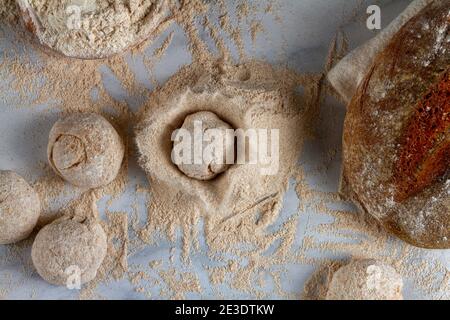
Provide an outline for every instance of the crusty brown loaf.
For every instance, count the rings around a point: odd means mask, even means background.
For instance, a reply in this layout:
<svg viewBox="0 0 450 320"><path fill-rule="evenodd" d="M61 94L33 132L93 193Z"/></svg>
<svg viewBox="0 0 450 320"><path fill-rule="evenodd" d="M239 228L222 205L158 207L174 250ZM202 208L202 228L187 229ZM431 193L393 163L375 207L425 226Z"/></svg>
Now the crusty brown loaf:
<svg viewBox="0 0 450 320"><path fill-rule="evenodd" d="M31 33L43 51L50 55L87 60L105 59L122 53L140 44L150 38L152 34L166 19L169 12L169 0L149 1L116 1L102 0L78 3L71 1L15 0L19 8L23 26ZM69 22L74 19L80 23L79 27L70 26ZM76 16L69 12L74 9L74 4L79 10ZM120 27L128 27L128 29L119 30Z"/></svg>
<svg viewBox="0 0 450 320"><path fill-rule="evenodd" d="M450 52L450 0L436 0L426 7L403 27L384 50L376 57L375 62L350 104L344 127L344 161L343 178L351 197L361 209L373 216L396 235L414 245L429 248L450 248Z"/></svg>

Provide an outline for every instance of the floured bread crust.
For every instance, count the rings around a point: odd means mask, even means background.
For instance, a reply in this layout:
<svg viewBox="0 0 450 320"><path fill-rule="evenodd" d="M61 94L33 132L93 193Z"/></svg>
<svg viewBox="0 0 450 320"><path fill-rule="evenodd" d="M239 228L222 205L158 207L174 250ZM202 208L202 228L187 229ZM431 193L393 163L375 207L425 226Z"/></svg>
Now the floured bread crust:
<svg viewBox="0 0 450 320"><path fill-rule="evenodd" d="M450 248L450 176L449 172L450 158L450 68L450 1L434 1L408 22L393 38L384 51L379 54L349 106L344 129L344 179L350 186L350 197L365 211L373 216L396 235L416 246L431 248Z"/></svg>

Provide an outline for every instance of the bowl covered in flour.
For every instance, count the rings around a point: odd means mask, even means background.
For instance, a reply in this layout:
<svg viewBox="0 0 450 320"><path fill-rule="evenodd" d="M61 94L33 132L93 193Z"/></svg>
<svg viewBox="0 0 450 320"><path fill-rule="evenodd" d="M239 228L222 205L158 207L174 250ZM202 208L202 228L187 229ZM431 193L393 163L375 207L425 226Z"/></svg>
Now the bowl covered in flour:
<svg viewBox="0 0 450 320"><path fill-rule="evenodd" d="M122 52L127 49L142 42L152 34L168 15L168 1L145 0L141 1L73 0L16 0L22 11L22 15L26 28L35 34L41 44L65 56L84 59L99 59L109 57Z"/></svg>

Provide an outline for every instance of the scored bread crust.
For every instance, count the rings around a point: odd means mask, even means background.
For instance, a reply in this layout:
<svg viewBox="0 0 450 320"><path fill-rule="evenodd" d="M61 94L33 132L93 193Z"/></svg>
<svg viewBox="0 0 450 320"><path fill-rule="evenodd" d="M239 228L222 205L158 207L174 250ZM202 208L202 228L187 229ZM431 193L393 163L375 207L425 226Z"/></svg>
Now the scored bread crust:
<svg viewBox="0 0 450 320"><path fill-rule="evenodd" d="M33 7L31 0L16 0L20 10L23 25L29 32L35 36L36 42L45 53L52 56L61 57L66 57L85 60L93 60L106 59L125 52L140 45L151 37L152 33L167 20L167 16L169 8L169 4L168 0L155 1L155 5L154 14L147 17L151 17L147 23L148 27L146 31L135 35L132 41L125 45L125 43L117 48L110 47L106 41L106 44L83 48L75 47L69 50L66 48L63 49L58 47L58 43L54 43L45 35L47 30L39 15ZM58 42L63 40L58 38ZM46 17L47 21L50 18ZM75 30L73 33L76 34Z"/></svg>
<svg viewBox="0 0 450 320"><path fill-rule="evenodd" d="M361 210L375 217L382 225L402 239L416 246L428 248L450 248L450 43L450 1L433 1L406 24L393 38L389 44L376 58L366 77L359 87L349 106L344 126L343 149L344 154L343 179L347 194Z"/></svg>

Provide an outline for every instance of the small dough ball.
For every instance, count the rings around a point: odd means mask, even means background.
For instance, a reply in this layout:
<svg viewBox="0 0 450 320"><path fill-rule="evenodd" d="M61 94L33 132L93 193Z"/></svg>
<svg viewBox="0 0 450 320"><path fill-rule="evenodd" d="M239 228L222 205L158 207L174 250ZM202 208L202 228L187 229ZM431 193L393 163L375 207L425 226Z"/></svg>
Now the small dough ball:
<svg viewBox="0 0 450 320"><path fill-rule="evenodd" d="M231 164L227 164L226 159L227 152L234 152L235 145L234 134L232 138L226 139L227 129L233 129L230 124L227 123L220 119L215 113L207 111L202 111L187 116L181 128L186 130L190 133L191 141L191 157L192 163L184 164L186 163L177 164L178 168L186 175L191 178L204 181L213 179L219 174L227 170ZM223 151L221 152L214 153L210 159L202 158L202 164L194 164L194 141L202 141L202 155L207 146L212 144L212 141L205 141L205 133L210 129L219 129L223 135ZM183 144L183 140L175 138L173 147L175 152L178 145ZM195 122L201 122L203 131L195 130ZM199 136L199 133L203 134L203 140L201 136Z"/></svg>
<svg viewBox="0 0 450 320"><path fill-rule="evenodd" d="M80 284L84 284L94 279L107 253L107 236L99 223L93 218L82 218L74 216L65 216L44 227L37 235L32 247L32 260L35 267L40 276L48 282L55 285L64 286L73 281L79 276Z"/></svg>
<svg viewBox="0 0 450 320"><path fill-rule="evenodd" d="M11 244L27 238L33 230L37 223L40 214L41 206L39 196L31 186L19 175L11 171L0 171L0 244Z"/></svg>
<svg viewBox="0 0 450 320"><path fill-rule="evenodd" d="M403 288L403 281L401 277L394 268L381 262L374 260L357 260L351 262L347 265L340 268L333 276L329 286L326 298L328 300L403 300L402 290Z"/></svg>
<svg viewBox="0 0 450 320"><path fill-rule="evenodd" d="M50 164L56 173L73 185L84 188L97 188L108 184L115 179L120 169L124 156L125 149L121 138L112 125L102 116L95 114L76 114L67 117L56 122L50 133L47 153Z"/></svg>

